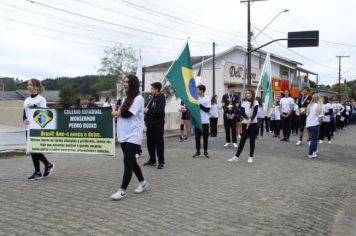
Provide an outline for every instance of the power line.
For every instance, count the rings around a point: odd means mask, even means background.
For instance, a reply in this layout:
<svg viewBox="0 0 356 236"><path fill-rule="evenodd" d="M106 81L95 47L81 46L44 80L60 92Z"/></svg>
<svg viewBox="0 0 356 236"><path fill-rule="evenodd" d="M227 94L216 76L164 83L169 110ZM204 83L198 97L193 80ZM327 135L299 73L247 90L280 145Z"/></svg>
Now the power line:
<svg viewBox="0 0 356 236"><path fill-rule="evenodd" d="M124 28L138 32L149 34L165 38L169 38L178 40L185 41L186 39L162 34L148 31L123 25L92 17L70 11L55 7L35 1L31 0L25 0L25 1L45 7L51 9L58 11L64 12L68 14L75 15L84 18L88 19L107 24L113 25L119 27ZM210 46L210 43L200 41L192 40L190 41L193 42L203 44L209 44Z"/></svg>

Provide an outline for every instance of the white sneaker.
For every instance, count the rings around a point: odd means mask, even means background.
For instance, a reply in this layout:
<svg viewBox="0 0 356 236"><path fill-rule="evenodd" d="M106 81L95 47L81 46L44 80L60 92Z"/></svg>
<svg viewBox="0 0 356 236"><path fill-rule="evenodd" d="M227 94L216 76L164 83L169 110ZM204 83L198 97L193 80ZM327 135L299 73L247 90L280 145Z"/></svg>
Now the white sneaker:
<svg viewBox="0 0 356 236"><path fill-rule="evenodd" d="M308 146L312 145L311 144L311 141L308 141Z"/></svg>
<svg viewBox="0 0 356 236"><path fill-rule="evenodd" d="M224 147L229 147L230 145L230 143L226 143L225 142Z"/></svg>
<svg viewBox="0 0 356 236"><path fill-rule="evenodd" d="M317 150L313 153L318 154L319 154L319 150Z"/></svg>
<svg viewBox="0 0 356 236"><path fill-rule="evenodd" d="M302 145L302 141L299 140L296 144L298 146Z"/></svg>
<svg viewBox="0 0 356 236"><path fill-rule="evenodd" d="M332 142L330 141L328 141L328 144L332 144Z"/></svg>
<svg viewBox="0 0 356 236"><path fill-rule="evenodd" d="M139 183L138 187L135 189L135 193L139 194L140 193L144 192L148 187L148 183L145 179L144 181Z"/></svg>
<svg viewBox="0 0 356 236"><path fill-rule="evenodd" d="M253 157L249 157L247 162L249 163L253 163Z"/></svg>
<svg viewBox="0 0 356 236"><path fill-rule="evenodd" d="M318 157L317 156L315 152L311 155L308 155L309 160L310 159Z"/></svg>
<svg viewBox="0 0 356 236"><path fill-rule="evenodd" d="M324 142L321 140L319 140L319 144L322 144Z"/></svg>
<svg viewBox="0 0 356 236"><path fill-rule="evenodd" d="M136 159L140 158L141 157L140 154L135 154Z"/></svg>
<svg viewBox="0 0 356 236"><path fill-rule="evenodd" d="M240 133L238 136L239 140L241 137Z"/></svg>
<svg viewBox="0 0 356 236"><path fill-rule="evenodd" d="M226 161L230 162L238 162L239 160L239 158L235 156L232 157Z"/></svg>
<svg viewBox="0 0 356 236"><path fill-rule="evenodd" d="M235 148L239 148L238 147L237 143L233 143L233 147Z"/></svg>
<svg viewBox="0 0 356 236"><path fill-rule="evenodd" d="M111 196L110 198L113 200L120 200L126 197L127 193L127 192L123 190L121 189L122 188L118 189L118 191L112 195Z"/></svg>

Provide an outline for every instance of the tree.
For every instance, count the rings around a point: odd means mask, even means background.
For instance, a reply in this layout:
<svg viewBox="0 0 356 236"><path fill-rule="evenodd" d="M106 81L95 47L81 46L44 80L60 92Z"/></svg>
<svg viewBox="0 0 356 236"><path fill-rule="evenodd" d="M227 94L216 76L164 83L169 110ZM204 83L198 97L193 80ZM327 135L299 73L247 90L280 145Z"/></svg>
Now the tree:
<svg viewBox="0 0 356 236"><path fill-rule="evenodd" d="M60 99L60 103L63 108L68 108L75 103L78 97L77 96L77 92L73 87L71 84L67 84L63 86L63 87L60 91L59 95Z"/></svg>
<svg viewBox="0 0 356 236"><path fill-rule="evenodd" d="M352 92L350 88L347 84L341 83L340 86L340 93L344 93L345 94L350 98L352 97ZM331 86L330 91L338 92L338 84L335 84Z"/></svg>
<svg viewBox="0 0 356 236"><path fill-rule="evenodd" d="M104 49L105 55L101 60L101 68L97 71L102 75L111 75L116 76L119 90L118 93L123 97L123 81L124 75L128 73L132 73L136 70L137 62L135 51L131 47L125 48L122 44L117 44L112 47Z"/></svg>

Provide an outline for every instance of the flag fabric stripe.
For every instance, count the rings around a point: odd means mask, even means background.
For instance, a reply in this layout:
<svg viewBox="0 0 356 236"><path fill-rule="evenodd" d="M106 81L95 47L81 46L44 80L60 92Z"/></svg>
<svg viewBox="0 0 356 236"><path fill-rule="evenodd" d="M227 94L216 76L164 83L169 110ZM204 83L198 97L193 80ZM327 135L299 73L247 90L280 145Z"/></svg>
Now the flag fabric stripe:
<svg viewBox="0 0 356 236"><path fill-rule="evenodd" d="M196 84L194 79L193 74L191 59L188 42L178 58L172 65L170 69L167 73L166 77L175 91L177 95L184 103L190 112L191 117L191 121L194 126L199 129L202 130L199 102L196 88Z"/></svg>

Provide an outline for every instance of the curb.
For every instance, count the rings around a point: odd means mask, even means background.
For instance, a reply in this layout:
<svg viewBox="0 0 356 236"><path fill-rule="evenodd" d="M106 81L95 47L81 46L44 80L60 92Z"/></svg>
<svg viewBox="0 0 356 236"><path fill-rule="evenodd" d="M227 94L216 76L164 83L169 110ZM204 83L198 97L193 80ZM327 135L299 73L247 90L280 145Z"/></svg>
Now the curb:
<svg viewBox="0 0 356 236"><path fill-rule="evenodd" d="M0 158L7 158L15 156L25 156L26 154L26 150L24 149L12 149L14 150L10 150L0 151Z"/></svg>

